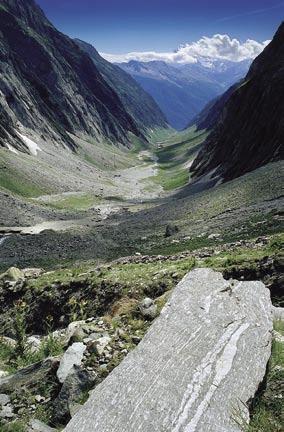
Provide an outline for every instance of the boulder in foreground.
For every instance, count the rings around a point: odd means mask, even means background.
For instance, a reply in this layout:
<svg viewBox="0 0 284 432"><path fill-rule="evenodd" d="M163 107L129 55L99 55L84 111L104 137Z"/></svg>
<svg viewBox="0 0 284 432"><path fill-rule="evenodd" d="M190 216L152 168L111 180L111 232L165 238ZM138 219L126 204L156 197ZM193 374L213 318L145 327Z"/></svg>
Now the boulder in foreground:
<svg viewBox="0 0 284 432"><path fill-rule="evenodd" d="M176 287L170 299L142 341L106 379L95 388L86 404L72 419L65 429L65 432L139 432L240 432L248 419L248 401L253 397L265 375L266 367L271 352L272 308L269 292L261 282L241 282L224 280L221 274L208 269L196 269L189 273Z"/></svg>

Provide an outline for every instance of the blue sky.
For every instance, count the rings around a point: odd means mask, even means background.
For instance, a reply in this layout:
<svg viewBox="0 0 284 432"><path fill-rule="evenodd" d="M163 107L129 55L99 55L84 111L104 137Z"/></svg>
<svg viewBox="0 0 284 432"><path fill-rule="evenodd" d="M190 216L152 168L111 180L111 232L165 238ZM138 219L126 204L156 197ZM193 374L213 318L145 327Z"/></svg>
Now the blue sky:
<svg viewBox="0 0 284 432"><path fill-rule="evenodd" d="M151 0L36 0L45 12L47 16L58 29L72 37L77 37L92 43L99 51L109 53L125 53L131 51L171 51L176 49L180 44L195 41L204 36L211 36L216 33L227 34L242 41L248 38L260 41L271 39L277 27L284 18L284 1L272 0Z"/></svg>

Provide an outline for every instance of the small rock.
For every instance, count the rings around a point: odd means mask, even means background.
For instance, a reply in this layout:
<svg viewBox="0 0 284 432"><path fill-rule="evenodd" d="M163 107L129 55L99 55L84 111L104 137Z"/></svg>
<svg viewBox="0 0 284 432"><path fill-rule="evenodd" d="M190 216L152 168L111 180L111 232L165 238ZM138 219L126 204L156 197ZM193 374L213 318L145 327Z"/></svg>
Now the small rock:
<svg viewBox="0 0 284 432"><path fill-rule="evenodd" d="M8 376L10 374L6 371L0 370L0 379Z"/></svg>
<svg viewBox="0 0 284 432"><path fill-rule="evenodd" d="M80 366L81 364L86 347L83 343L79 342L76 342L71 345L64 354L60 362L59 369L58 367L57 374L58 380L62 383L64 382L74 365Z"/></svg>
<svg viewBox="0 0 284 432"><path fill-rule="evenodd" d="M88 346L89 351L93 352L100 356L101 355L104 353L105 349L110 342L111 340L112 339L108 336L104 336L94 341Z"/></svg>
<svg viewBox="0 0 284 432"><path fill-rule="evenodd" d="M166 227L165 234L165 236L166 238L171 236L175 234L179 231L179 228L175 225L168 224Z"/></svg>
<svg viewBox="0 0 284 432"><path fill-rule="evenodd" d="M75 365L65 380L58 396L54 401L53 405L54 407L54 419L55 423L62 423L71 415L71 411L74 415L73 409L75 404L75 410L78 403L78 399L82 394L85 391L89 389L94 385L96 378L96 374L90 371L84 370L80 367Z"/></svg>
<svg viewBox="0 0 284 432"><path fill-rule="evenodd" d="M36 419L32 419L29 423L30 430L28 431L31 432L53 432L57 430L48 426L42 422Z"/></svg>
<svg viewBox="0 0 284 432"><path fill-rule="evenodd" d="M36 395L35 397L35 401L39 403L44 402L45 401L45 397L44 397L40 395Z"/></svg>
<svg viewBox="0 0 284 432"><path fill-rule="evenodd" d="M213 233L207 236L209 237L206 238L211 239L216 239L220 237L220 234L216 233Z"/></svg>
<svg viewBox="0 0 284 432"><path fill-rule="evenodd" d="M13 412L13 407L10 405L6 405L4 406L3 406L0 412L0 418L6 419L8 418L12 418L16 415Z"/></svg>
<svg viewBox="0 0 284 432"><path fill-rule="evenodd" d="M157 307L152 299L148 298L146 298L138 305L138 309L140 313L145 319L149 320L153 320L157 315Z"/></svg>
<svg viewBox="0 0 284 432"><path fill-rule="evenodd" d="M137 345L138 345L141 340L142 339L138 336L132 336L131 338L134 344Z"/></svg>
<svg viewBox="0 0 284 432"><path fill-rule="evenodd" d="M23 273L26 278L37 278L42 274L44 273L44 270L40 268L27 268L22 270Z"/></svg>
<svg viewBox="0 0 284 432"><path fill-rule="evenodd" d="M41 341L39 336L31 336L27 338L27 343L29 350L33 353L35 353L39 351L41 345Z"/></svg>
<svg viewBox="0 0 284 432"><path fill-rule="evenodd" d="M0 342L5 344L13 348L15 348L17 344L16 340L13 339L9 337L4 336L0 336Z"/></svg>
<svg viewBox="0 0 284 432"><path fill-rule="evenodd" d="M59 362L58 358L54 357L50 357L42 361L35 363L17 371L17 372L4 378L0 379L0 393L9 393L13 392L17 389L21 389L25 386L28 388L33 387L46 380L48 376L55 375L55 371L57 370Z"/></svg>
<svg viewBox="0 0 284 432"><path fill-rule="evenodd" d="M69 343L80 342L84 341L83 340L86 336L86 334L82 327L77 327L74 331L71 337L70 338Z"/></svg>
<svg viewBox="0 0 284 432"><path fill-rule="evenodd" d="M6 394L0 394L0 405L2 406L7 405L10 401L10 397Z"/></svg>

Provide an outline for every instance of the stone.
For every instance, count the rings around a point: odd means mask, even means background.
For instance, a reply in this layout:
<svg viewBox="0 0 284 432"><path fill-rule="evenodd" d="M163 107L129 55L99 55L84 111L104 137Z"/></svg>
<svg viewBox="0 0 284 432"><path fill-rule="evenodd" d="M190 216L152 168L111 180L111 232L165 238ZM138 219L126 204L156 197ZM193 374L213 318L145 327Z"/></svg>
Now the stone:
<svg viewBox="0 0 284 432"><path fill-rule="evenodd" d="M7 419L13 418L15 415L13 411L13 407L10 405L4 405L0 411L0 418Z"/></svg>
<svg viewBox="0 0 284 432"><path fill-rule="evenodd" d="M106 348L111 341L111 337L107 336L104 336L94 340L89 344L88 348L90 352L93 352L100 356L103 354Z"/></svg>
<svg viewBox="0 0 284 432"><path fill-rule="evenodd" d="M217 233L213 233L207 236L209 237L206 238L211 239L216 239L220 237L221 235Z"/></svg>
<svg viewBox="0 0 284 432"><path fill-rule="evenodd" d="M82 342L85 337L86 337L86 333L82 327L76 327L72 335L69 340L69 342L73 342L71 343L78 342Z"/></svg>
<svg viewBox="0 0 284 432"><path fill-rule="evenodd" d="M85 370L78 366L74 366L69 374L65 380L58 396L54 401L53 405L54 407L54 419L55 424L62 424L66 423L73 414L74 416L78 400L84 391L89 390L94 384L96 379L96 375L92 372Z"/></svg>
<svg viewBox="0 0 284 432"><path fill-rule="evenodd" d="M27 432L53 432L57 430L55 429L50 427L44 423L36 419L32 419L29 423L29 431Z"/></svg>
<svg viewBox="0 0 284 432"><path fill-rule="evenodd" d="M59 359L55 357L50 357L42 361L35 363L19 370L15 373L6 377L0 379L0 392L6 393L10 393L25 386L29 388L37 387L39 382L42 382L51 377L51 375L55 375L55 371L57 370L59 363Z"/></svg>
<svg viewBox="0 0 284 432"><path fill-rule="evenodd" d="M171 236L175 234L179 231L179 228L175 225L169 224L166 226L165 235L166 238Z"/></svg>
<svg viewBox="0 0 284 432"><path fill-rule="evenodd" d="M272 308L269 291L262 282L250 281L241 282L224 280L222 274L209 269L193 269L174 289L169 300L138 346L93 390L88 400L83 407L71 420L64 432L135 432L139 431L148 432L242 432L243 424L249 420L248 402L255 394L266 373L266 367L271 353L272 325Z"/></svg>
<svg viewBox="0 0 284 432"><path fill-rule="evenodd" d="M143 299L138 306L138 309L140 313L145 319L149 320L153 320L157 315L157 307L152 299L147 297L148 298Z"/></svg>
<svg viewBox="0 0 284 432"><path fill-rule="evenodd" d="M17 344L16 340L6 336L0 336L0 342L5 344L13 348L15 348Z"/></svg>
<svg viewBox="0 0 284 432"><path fill-rule="evenodd" d="M41 346L41 340L39 336L29 336L27 339L27 345L29 349L32 353L34 353L38 352Z"/></svg>
<svg viewBox="0 0 284 432"><path fill-rule="evenodd" d="M44 270L40 268L26 268L22 270L23 273L25 278L37 278L42 274L44 273Z"/></svg>
<svg viewBox="0 0 284 432"><path fill-rule="evenodd" d="M0 379L5 377L9 375L10 374L6 371L0 370Z"/></svg>
<svg viewBox="0 0 284 432"><path fill-rule="evenodd" d="M9 402L10 404L10 397L6 394L2 394L4 393L0 394L0 406L3 406L8 404Z"/></svg>
<svg viewBox="0 0 284 432"><path fill-rule="evenodd" d="M41 403L45 401L45 397L44 397L40 395L36 395L34 398L37 403Z"/></svg>
<svg viewBox="0 0 284 432"><path fill-rule="evenodd" d="M59 367L57 371L57 376L60 383L63 383L67 377L74 365L80 366L81 364L86 347L83 343L79 342L75 342L68 348L61 359Z"/></svg>

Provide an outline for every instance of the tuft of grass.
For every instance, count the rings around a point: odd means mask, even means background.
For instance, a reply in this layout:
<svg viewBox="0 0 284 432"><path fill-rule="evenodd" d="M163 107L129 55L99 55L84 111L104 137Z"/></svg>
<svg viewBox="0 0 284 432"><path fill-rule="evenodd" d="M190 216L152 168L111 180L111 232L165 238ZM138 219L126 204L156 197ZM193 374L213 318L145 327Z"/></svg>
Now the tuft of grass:
<svg viewBox="0 0 284 432"><path fill-rule="evenodd" d="M259 395L254 406L251 416L251 421L247 429L247 432L282 432L284 428L283 400L280 393L281 391L281 384L284 380L284 343L274 340L272 346L272 352L268 368L266 388L270 395L268 399L264 393ZM279 320L274 322L274 329L282 335L284 335L284 322Z"/></svg>
<svg viewBox="0 0 284 432"><path fill-rule="evenodd" d="M21 421L13 421L7 424L0 425L0 432L27 432L27 427L25 423Z"/></svg>

